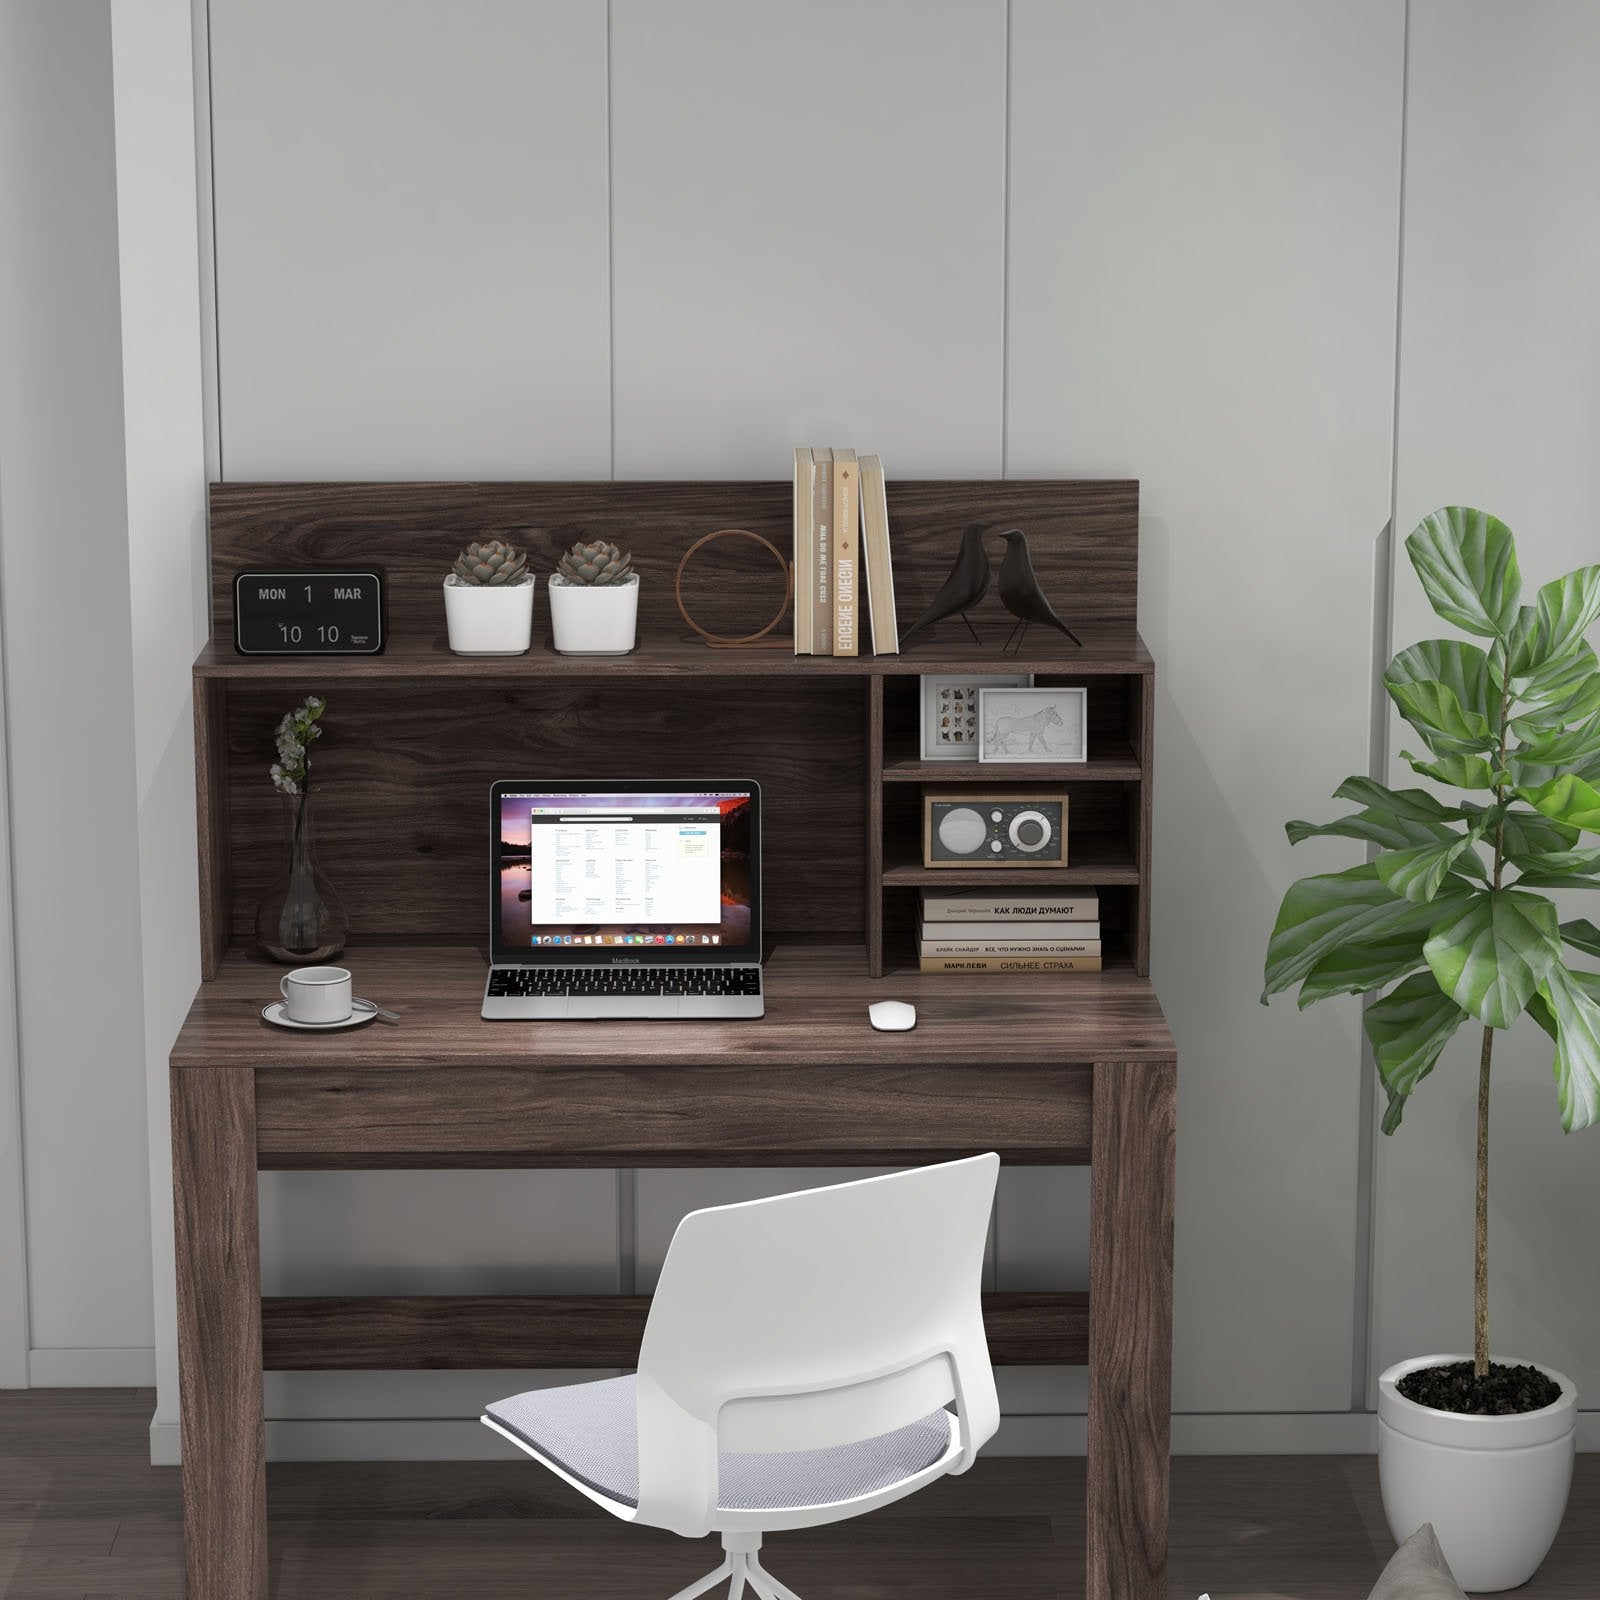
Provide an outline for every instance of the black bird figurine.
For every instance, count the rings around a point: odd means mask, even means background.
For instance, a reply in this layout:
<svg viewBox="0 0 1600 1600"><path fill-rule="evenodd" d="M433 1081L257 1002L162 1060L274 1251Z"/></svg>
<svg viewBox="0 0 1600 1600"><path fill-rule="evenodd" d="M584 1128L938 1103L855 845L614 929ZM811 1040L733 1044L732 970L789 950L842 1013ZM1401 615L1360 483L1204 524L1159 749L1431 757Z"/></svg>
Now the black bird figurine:
<svg viewBox="0 0 1600 1600"><path fill-rule="evenodd" d="M991 571L990 559L983 545L984 530L981 525L970 525L963 535L959 550L950 572L928 609L900 638L902 649L916 633L942 619L959 613L976 641L982 643L966 614L967 609L983 598L989 586Z"/></svg>
<svg viewBox="0 0 1600 1600"><path fill-rule="evenodd" d="M1029 625L1035 623L1050 625L1064 633L1081 649L1082 641L1056 614L1040 587L1031 559L1026 535L1019 529L1010 529L1001 534L1007 545L998 576L998 589L1002 603L1019 621L1006 640L1006 649L1016 637L1018 650Z"/></svg>

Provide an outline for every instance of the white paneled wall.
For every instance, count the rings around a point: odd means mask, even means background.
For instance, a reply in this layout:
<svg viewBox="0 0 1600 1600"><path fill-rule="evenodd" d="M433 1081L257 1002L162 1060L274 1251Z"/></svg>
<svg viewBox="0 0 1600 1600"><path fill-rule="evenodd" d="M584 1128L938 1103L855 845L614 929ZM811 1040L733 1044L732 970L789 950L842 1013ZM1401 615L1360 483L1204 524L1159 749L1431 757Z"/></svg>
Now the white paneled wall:
<svg viewBox="0 0 1600 1600"><path fill-rule="evenodd" d="M605 477L610 467L608 342L605 5L567 0L218 0L209 7L222 467L229 478Z"/></svg>
<svg viewBox="0 0 1600 1600"><path fill-rule="evenodd" d="M1334 856L1309 845L1292 861L1280 825L1366 763L1373 547L1388 517L1402 77L1402 11L1387 0L1074 5L1015 0L1012 22L1009 473L1137 476L1141 481L1141 630L1159 664L1153 973L1181 1051L1175 1401L1181 1411L1339 1411L1350 1405L1357 1203L1358 1018L1353 1004L1306 1015L1257 1008L1264 937L1286 883ZM1041 1205L1037 1227L1058 1226L1063 1207Z"/></svg>
<svg viewBox="0 0 1600 1600"><path fill-rule="evenodd" d="M615 0L612 9L612 173L616 476L624 478L781 477L796 441L836 442L878 451L901 476L999 476L1001 460L1006 33L1005 0L930 6L922 0L811 0L805 5L749 5L743 0Z"/></svg>
<svg viewBox="0 0 1600 1600"><path fill-rule="evenodd" d="M145 1147L137 815L123 440L116 183L109 7L27 0L0 8L0 527L21 1117L31 1382L132 1384L151 1380L152 1303Z"/></svg>
<svg viewBox="0 0 1600 1600"><path fill-rule="evenodd" d="M1593 87L1600 50L1600 7L1574 0L1506 7L1483 0L1413 0L1398 451L1398 527L1402 533L1442 503L1465 503L1494 511L1516 532L1527 590L1600 555L1600 104ZM1548 1041L1525 1021L1496 1044L1491 1117L1491 1337L1496 1353L1546 1360L1572 1375L1589 1406L1600 1391L1600 1289L1593 1222L1600 1209L1600 1132L1561 1133ZM1378 1147L1374 1366L1426 1351L1470 1349L1477 1035L1465 1029L1407 1107L1402 1128ZM1402 552L1396 563L1396 643L1454 633L1433 615ZM1410 730L1396 721L1396 747L1416 745ZM1567 915L1596 915L1573 897Z"/></svg>

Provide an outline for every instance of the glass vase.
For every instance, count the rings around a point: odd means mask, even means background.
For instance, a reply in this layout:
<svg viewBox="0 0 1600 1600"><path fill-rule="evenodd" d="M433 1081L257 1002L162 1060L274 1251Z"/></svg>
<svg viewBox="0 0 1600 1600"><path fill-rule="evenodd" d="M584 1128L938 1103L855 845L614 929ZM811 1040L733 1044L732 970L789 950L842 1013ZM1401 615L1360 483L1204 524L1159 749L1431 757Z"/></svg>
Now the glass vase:
<svg viewBox="0 0 1600 1600"><path fill-rule="evenodd" d="M273 960L299 966L324 962L341 953L347 938L347 916L343 903L317 862L314 844L314 802L309 792L283 796L286 864L264 894L256 914L257 946Z"/></svg>

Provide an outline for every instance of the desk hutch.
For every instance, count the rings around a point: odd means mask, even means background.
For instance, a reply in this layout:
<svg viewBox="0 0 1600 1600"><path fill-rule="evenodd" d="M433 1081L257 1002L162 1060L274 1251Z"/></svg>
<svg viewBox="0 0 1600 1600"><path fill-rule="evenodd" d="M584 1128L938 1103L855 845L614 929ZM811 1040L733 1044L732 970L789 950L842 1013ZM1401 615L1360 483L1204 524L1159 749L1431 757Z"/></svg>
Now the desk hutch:
<svg viewBox="0 0 1600 1600"><path fill-rule="evenodd" d="M985 1305L995 1363L1086 1363L1089 1369L1086 1591L1091 1600L1164 1600L1166 1567L1175 1051L1149 980L1154 664L1135 632L1138 494L1135 482L914 481L890 486L889 508L902 627L928 603L969 523L1026 529L1042 585L1085 643L1033 627L1015 655L999 652L1011 620L991 597L971 613L981 644L954 619L923 633L903 655L837 659L706 647L672 605L672 571L694 537L720 527L747 528L789 547L788 483L222 484L211 489L212 640L194 664L203 983L171 1056L186 1560L190 1600L267 1600L263 1369L631 1367L647 1310L645 1296L261 1298L257 1238L258 1169L905 1165L996 1149L1007 1163L1091 1165L1091 1279L1088 1293L993 1294ZM624 779L753 777L763 785L768 1016L759 1023L487 1023L477 1018L487 946L488 786L497 777ZM279 803L266 776L277 718L311 691L330 701L315 756L321 860L347 904L357 988L404 1012L402 1025L307 1037L270 1029L258 1015L282 971L251 952L252 911L283 850ZM562 658L539 636L526 657L457 658L444 646L441 582L458 547L488 533L523 543L542 578L573 539L605 537L631 548L641 579L639 647L626 658ZM915 891L936 886L1082 885L1100 891L1107 955L1098 975L922 975L915 956ZM918 758L918 674L1031 670L1037 681L1088 687L1088 761L1044 768L927 765ZM241 570L375 565L388 574L389 646L381 656L244 658L232 651L232 577ZM920 864L920 787L989 784L1070 792L1067 868L926 871ZM690 570L696 619L734 634L761 623L774 573L749 541ZM915 1002L920 1025L908 1034L873 1034L866 1006L889 996Z"/></svg>

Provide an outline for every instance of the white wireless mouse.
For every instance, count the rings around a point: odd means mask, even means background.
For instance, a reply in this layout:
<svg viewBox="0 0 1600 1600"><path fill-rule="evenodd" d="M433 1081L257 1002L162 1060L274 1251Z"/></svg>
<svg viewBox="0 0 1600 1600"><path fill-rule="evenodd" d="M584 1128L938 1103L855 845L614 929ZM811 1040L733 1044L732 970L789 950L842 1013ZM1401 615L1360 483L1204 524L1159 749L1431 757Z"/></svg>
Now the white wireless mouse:
<svg viewBox="0 0 1600 1600"><path fill-rule="evenodd" d="M916 1008L908 1002L890 1000L873 1003L869 1008L869 1016L872 1027L880 1031L904 1031L914 1027L917 1019Z"/></svg>

